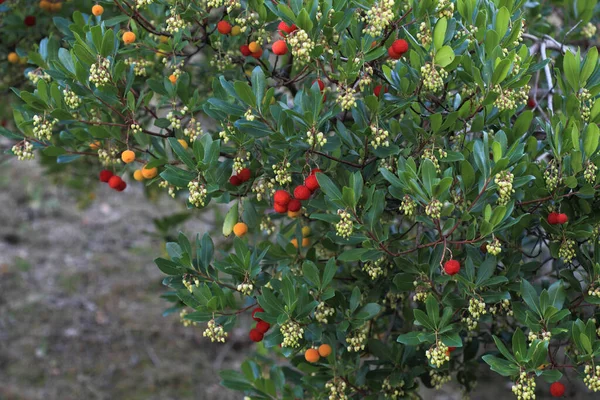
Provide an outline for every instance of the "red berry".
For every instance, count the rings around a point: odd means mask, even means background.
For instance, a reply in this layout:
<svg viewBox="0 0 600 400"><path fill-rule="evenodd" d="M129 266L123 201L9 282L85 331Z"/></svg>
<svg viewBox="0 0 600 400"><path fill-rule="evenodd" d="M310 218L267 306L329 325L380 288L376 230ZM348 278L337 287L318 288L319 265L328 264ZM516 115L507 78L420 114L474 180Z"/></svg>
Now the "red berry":
<svg viewBox="0 0 600 400"><path fill-rule="evenodd" d="M258 59L262 56L263 52L263 49L259 49L258 51L251 53L251 56L257 59Z"/></svg>
<svg viewBox="0 0 600 400"><path fill-rule="evenodd" d="M24 18L24 23L25 25L30 27L35 25L36 23L36 17L31 15L29 15Z"/></svg>
<svg viewBox="0 0 600 400"><path fill-rule="evenodd" d="M553 225L558 224L558 220L559 214L560 213L552 212L548 214L547 221L550 225Z"/></svg>
<svg viewBox="0 0 600 400"><path fill-rule="evenodd" d="M260 307L258 307L253 310L251 315L254 320L257 321L263 321L259 318L254 315L259 312L264 312L264 309Z"/></svg>
<svg viewBox="0 0 600 400"><path fill-rule="evenodd" d="M120 192L124 190L127 186L126 182L122 180L121 181L118 187L114 189Z"/></svg>
<svg viewBox="0 0 600 400"><path fill-rule="evenodd" d="M401 55L395 52L392 45L388 49L388 54L390 58L398 60L396 59L398 59L402 56Z"/></svg>
<svg viewBox="0 0 600 400"><path fill-rule="evenodd" d="M266 322L261 320L262 321L258 321L258 322L255 329L264 334L265 333L270 329L270 324Z"/></svg>
<svg viewBox="0 0 600 400"><path fill-rule="evenodd" d="M564 395L565 391L565 387L562 383L558 382L555 382L551 384L550 388L550 392L553 397L561 397Z"/></svg>
<svg viewBox="0 0 600 400"><path fill-rule="evenodd" d="M408 42L403 39L399 39L394 41L392 45L393 51L401 56L402 55L408 51Z"/></svg>
<svg viewBox="0 0 600 400"><path fill-rule="evenodd" d="M99 179L102 183L103 182L107 183L109 180L113 175L113 174L111 171L107 170L102 170L99 175Z"/></svg>
<svg viewBox="0 0 600 400"><path fill-rule="evenodd" d="M323 81L319 79L316 80L312 82L313 86L315 82L318 84L320 91L323 91L325 87L325 85Z"/></svg>
<svg viewBox="0 0 600 400"><path fill-rule="evenodd" d="M113 189L117 189L121 184L122 180L119 176L113 175L108 181L109 186Z"/></svg>
<svg viewBox="0 0 600 400"><path fill-rule="evenodd" d="M297 199L291 199L287 206L287 210L290 211L295 212L300 210L301 208L301 202Z"/></svg>
<svg viewBox="0 0 600 400"><path fill-rule="evenodd" d="M387 87L384 88L382 85L377 85L374 89L374 95L378 97L380 97L379 96L383 87L384 90L384 93L387 93L388 91Z"/></svg>
<svg viewBox="0 0 600 400"><path fill-rule="evenodd" d="M259 342L263 340L264 334L258 330L256 329L251 329L249 335L250 339L254 342Z"/></svg>
<svg viewBox="0 0 600 400"><path fill-rule="evenodd" d="M311 171L311 175L316 175L314 174L318 173L322 172L322 170L317 168L316 169L312 169Z"/></svg>
<svg viewBox="0 0 600 400"><path fill-rule="evenodd" d="M319 188L320 186L317 179L315 175L309 175L305 180L304 185L312 192L313 192Z"/></svg>
<svg viewBox="0 0 600 400"><path fill-rule="evenodd" d="M297 26L295 24L289 25L283 21L281 21L278 26L278 29L282 32L286 32L284 33L290 34L296 30L297 28Z"/></svg>
<svg viewBox="0 0 600 400"><path fill-rule="evenodd" d="M273 43L272 48L273 53L280 56L280 55L284 55L288 52L288 48L286 42L283 40L278 40Z"/></svg>
<svg viewBox="0 0 600 400"><path fill-rule="evenodd" d="M288 210L288 205L283 205L278 203L274 203L274 210L278 213L282 214L287 212Z"/></svg>
<svg viewBox="0 0 600 400"><path fill-rule="evenodd" d="M309 199L311 195L311 191L307 186L301 185L297 186L294 190L294 197L299 200L305 200Z"/></svg>
<svg viewBox="0 0 600 400"><path fill-rule="evenodd" d="M557 224L564 224L564 223L568 222L568 216L566 214L562 213L559 213L557 217Z"/></svg>
<svg viewBox="0 0 600 400"><path fill-rule="evenodd" d="M225 21L219 21L217 25L217 30L222 34L226 35L230 33L232 28L231 24L229 22Z"/></svg>
<svg viewBox="0 0 600 400"><path fill-rule="evenodd" d="M450 260L444 263L444 271L449 275L453 275L457 274L460 270L460 263L456 260Z"/></svg>
<svg viewBox="0 0 600 400"><path fill-rule="evenodd" d="M287 191L283 190L277 190L274 195L274 202L277 204L285 206L290 202L291 198L290 194Z"/></svg>
<svg viewBox="0 0 600 400"><path fill-rule="evenodd" d="M248 45L245 44L240 46L240 52L245 56L249 56L253 53L250 50Z"/></svg>
<svg viewBox="0 0 600 400"><path fill-rule="evenodd" d="M449 346L448 349L451 353L452 352L457 348L454 346Z"/></svg>
<svg viewBox="0 0 600 400"><path fill-rule="evenodd" d="M244 168L238 173L239 179L242 181L240 182L245 182L249 180L251 177L251 170L248 168Z"/></svg>
<svg viewBox="0 0 600 400"><path fill-rule="evenodd" d="M528 107L533 108L535 108L537 104L534 98L530 97L528 100Z"/></svg>
<svg viewBox="0 0 600 400"><path fill-rule="evenodd" d="M240 177L238 175L234 175L230 177L229 181L233 186L237 186L241 185L242 181Z"/></svg>

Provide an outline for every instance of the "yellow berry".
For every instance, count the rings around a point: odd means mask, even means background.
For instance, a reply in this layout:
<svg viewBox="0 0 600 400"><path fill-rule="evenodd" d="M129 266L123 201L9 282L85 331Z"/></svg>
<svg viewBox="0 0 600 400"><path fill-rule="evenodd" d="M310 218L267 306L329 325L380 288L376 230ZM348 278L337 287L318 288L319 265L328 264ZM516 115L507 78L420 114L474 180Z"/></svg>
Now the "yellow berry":
<svg viewBox="0 0 600 400"><path fill-rule="evenodd" d="M135 159L135 152L130 150L126 150L121 154L121 158L124 163L128 164L134 161Z"/></svg>
<svg viewBox="0 0 600 400"><path fill-rule="evenodd" d="M305 226L303 227L302 228L302 236L305 238L309 236L310 236L311 232L311 228L309 226Z"/></svg>
<svg viewBox="0 0 600 400"><path fill-rule="evenodd" d="M240 34L241 33L241 29L240 26L236 25L234 26L233 26L230 33L232 36L236 36Z"/></svg>
<svg viewBox="0 0 600 400"><path fill-rule="evenodd" d="M300 209L299 211L288 211L288 213L287 214L289 218L294 218L298 217L301 213Z"/></svg>
<svg viewBox="0 0 600 400"><path fill-rule="evenodd" d="M248 45L249 49L252 53L254 53L258 52L261 48L259 44L257 42L253 41Z"/></svg>
<svg viewBox="0 0 600 400"><path fill-rule="evenodd" d="M185 149L188 149L188 143L184 140L182 139L178 139L179 144Z"/></svg>
<svg viewBox="0 0 600 400"><path fill-rule="evenodd" d="M92 14L95 16L99 16L103 14L104 10L103 6L99 5L94 5L92 8Z"/></svg>
<svg viewBox="0 0 600 400"><path fill-rule="evenodd" d="M18 63L20 59L16 52L12 52L10 54L9 52L8 58L7 56L9 62L13 64L14 64Z"/></svg>
<svg viewBox="0 0 600 400"><path fill-rule="evenodd" d="M238 237L242 237L246 234L248 230L248 226L244 223L243 222L239 222L234 225L233 230L234 234Z"/></svg>
<svg viewBox="0 0 600 400"><path fill-rule="evenodd" d="M144 178L147 179L151 179L157 176L158 172L158 170L156 167L147 169L146 166L144 166L141 171Z"/></svg>
<svg viewBox="0 0 600 400"><path fill-rule="evenodd" d="M144 179L143 173L142 170L136 170L135 172L134 170L133 176L136 181L143 181Z"/></svg>
<svg viewBox="0 0 600 400"><path fill-rule="evenodd" d="M167 43L168 41L168 37L163 35L161 35L159 39L161 43Z"/></svg>

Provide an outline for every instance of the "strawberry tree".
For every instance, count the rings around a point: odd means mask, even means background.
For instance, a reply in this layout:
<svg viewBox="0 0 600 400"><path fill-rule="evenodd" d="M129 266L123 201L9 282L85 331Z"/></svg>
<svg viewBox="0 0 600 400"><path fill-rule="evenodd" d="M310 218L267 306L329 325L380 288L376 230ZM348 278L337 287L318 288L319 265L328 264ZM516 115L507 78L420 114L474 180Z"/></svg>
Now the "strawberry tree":
<svg viewBox="0 0 600 400"><path fill-rule="evenodd" d="M16 129L0 131L15 142L11 152L23 160L38 155L89 176L89 185L105 184L125 195L132 185L163 191L195 213L211 212L217 204L228 209L222 225L194 238L181 234L166 246L168 256L155 259L169 291L165 296L186 325L200 327L206 340L225 343L233 327L254 318L247 337L259 345L258 357L250 353L239 371L222 371L223 384L253 399L393 399L418 397L419 386L436 387L455 379L468 395L484 365L512 382L517 399L533 399L538 394L563 395L565 375L582 380L591 392L600 389L600 344L595 316L600 299L600 223L597 211L600 71L594 39L596 0L584 0L563 9L522 0L316 1L208 0L204 1L114 0L74 12L70 20L55 19L59 34L43 39L32 61L47 78L16 92L22 102L14 111Z"/></svg>

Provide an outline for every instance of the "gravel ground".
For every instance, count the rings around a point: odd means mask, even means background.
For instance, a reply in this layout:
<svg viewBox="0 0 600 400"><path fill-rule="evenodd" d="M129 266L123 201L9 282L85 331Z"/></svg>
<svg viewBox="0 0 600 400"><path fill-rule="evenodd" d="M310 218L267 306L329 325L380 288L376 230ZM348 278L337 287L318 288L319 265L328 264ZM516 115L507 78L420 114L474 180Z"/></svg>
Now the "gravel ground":
<svg viewBox="0 0 600 400"><path fill-rule="evenodd" d="M243 331L234 331L225 347L211 346L202 336L202 329L184 328L175 316L161 317L167 303L158 296L166 290L161 284L162 275L152 261L159 254L163 241L153 233L152 218L184 211L167 198L155 203L149 202L138 187L131 187L121 194L99 184L90 207L81 210L72 194L47 181L35 163L9 161L0 168L0 274L0 400L78 400L82 399L151 400L207 399L214 400L242 399L240 395L220 387L216 371L225 368L237 369L242 356L252 351ZM471 399L492 400L513 399L508 382L489 372L487 366L482 366L483 378ZM430 400L457 400L463 398L453 385L446 385L442 391L423 390L423 398ZM580 384L568 385L567 399L600 399L582 389ZM187 232L203 232L209 224L196 220L185 224ZM546 383L538 382L538 399L549 399Z"/></svg>

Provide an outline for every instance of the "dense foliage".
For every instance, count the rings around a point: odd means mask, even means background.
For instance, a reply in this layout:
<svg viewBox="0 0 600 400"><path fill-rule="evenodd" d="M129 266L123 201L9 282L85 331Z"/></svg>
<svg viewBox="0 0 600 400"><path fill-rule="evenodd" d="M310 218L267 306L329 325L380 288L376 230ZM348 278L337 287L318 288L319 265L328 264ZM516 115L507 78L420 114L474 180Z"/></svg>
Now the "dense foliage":
<svg viewBox="0 0 600 400"><path fill-rule="evenodd" d="M191 239L182 234L167 246L168 257L155 260L171 291L166 295L187 325L204 325L206 339L223 343L241 315L252 313L257 327L248 328L250 340L260 342L261 350L242 365L242 371L223 371L223 384L256 399L415 398L419 385L438 387L455 378L468 394L474 387L483 360L494 371L514 382L513 391L518 399L533 399L536 393L563 395L564 372L580 378L592 392L600 389L600 332L594 318L600 300L600 216L597 211L600 104L600 73L595 38L596 0L546 4L516 0L315 1L209 0L203 1L113 0L53 20L58 33L42 40L27 58L36 71L32 88L13 89L23 103L14 110L15 130L1 129L1 133L16 142L11 151L21 159L32 159L36 151L87 176L93 186L99 179L122 193L134 179L152 190L161 189L190 208L214 210L212 203L229 207L221 230Z"/></svg>

